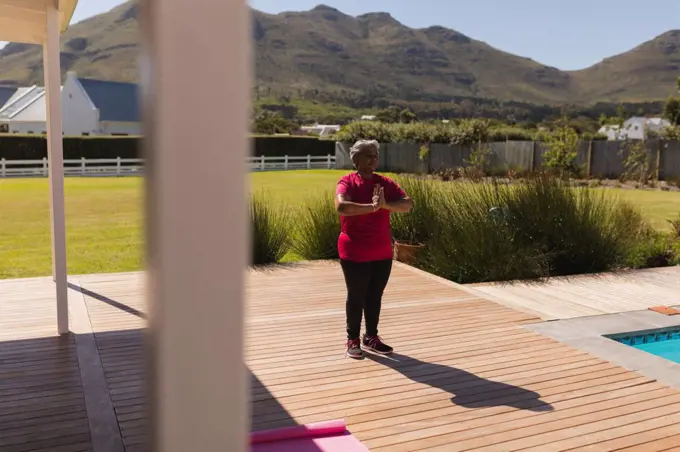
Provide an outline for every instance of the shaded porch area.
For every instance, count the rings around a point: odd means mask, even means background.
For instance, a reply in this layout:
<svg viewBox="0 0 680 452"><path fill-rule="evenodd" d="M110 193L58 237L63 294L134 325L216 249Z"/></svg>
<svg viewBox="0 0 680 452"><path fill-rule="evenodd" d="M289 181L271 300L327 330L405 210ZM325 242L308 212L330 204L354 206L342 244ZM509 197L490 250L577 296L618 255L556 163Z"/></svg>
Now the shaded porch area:
<svg viewBox="0 0 680 452"><path fill-rule="evenodd" d="M464 288L396 263L386 292L381 320L381 335L396 349L396 355L355 361L344 358L344 282L336 263L316 262L250 272L247 282L246 355L252 378L251 411L253 431L344 417L350 431L372 451L403 451L436 450L451 451L674 450L680 442L680 391L525 328L541 321L537 316L517 311L469 292ZM52 278L0 281L0 452L53 451L61 452L146 451L147 438L146 356L143 346L146 322L144 274L132 273L69 277L69 318L73 333L62 337L54 337L55 311Z"/></svg>

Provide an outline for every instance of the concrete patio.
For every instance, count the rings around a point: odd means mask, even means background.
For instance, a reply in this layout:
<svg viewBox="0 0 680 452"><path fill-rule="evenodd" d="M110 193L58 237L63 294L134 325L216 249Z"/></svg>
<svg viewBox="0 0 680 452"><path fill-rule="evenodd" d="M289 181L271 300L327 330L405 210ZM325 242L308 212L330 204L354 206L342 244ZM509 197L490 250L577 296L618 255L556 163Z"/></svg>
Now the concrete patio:
<svg viewBox="0 0 680 452"><path fill-rule="evenodd" d="M344 284L337 264L324 262L277 267L249 274L247 287L246 358L252 378L251 401L252 429L257 430L344 417L350 430L372 451L469 450L498 451L628 450L657 451L680 450L680 391L643 373L632 371L563 341L538 317L483 298L473 291L397 263L385 297L380 332L398 352L390 358L371 357L359 362L344 358ZM0 452L146 451L147 440L146 355L143 346L146 318L144 277L143 273L74 276L69 278L69 318L73 333L59 338L55 333L54 283L50 277L0 281Z"/></svg>

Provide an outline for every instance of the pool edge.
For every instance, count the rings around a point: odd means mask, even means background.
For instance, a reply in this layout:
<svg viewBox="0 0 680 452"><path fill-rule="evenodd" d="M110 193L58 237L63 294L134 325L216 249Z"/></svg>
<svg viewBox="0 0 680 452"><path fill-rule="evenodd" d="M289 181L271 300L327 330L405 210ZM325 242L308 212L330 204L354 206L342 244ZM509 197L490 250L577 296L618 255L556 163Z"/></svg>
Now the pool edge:
<svg viewBox="0 0 680 452"><path fill-rule="evenodd" d="M628 370L633 371L674 388L680 389L680 364L635 348L612 339L611 336L636 334L647 331L652 332L680 328L680 316L667 316L646 310L628 312L528 324L523 327L561 342Z"/></svg>

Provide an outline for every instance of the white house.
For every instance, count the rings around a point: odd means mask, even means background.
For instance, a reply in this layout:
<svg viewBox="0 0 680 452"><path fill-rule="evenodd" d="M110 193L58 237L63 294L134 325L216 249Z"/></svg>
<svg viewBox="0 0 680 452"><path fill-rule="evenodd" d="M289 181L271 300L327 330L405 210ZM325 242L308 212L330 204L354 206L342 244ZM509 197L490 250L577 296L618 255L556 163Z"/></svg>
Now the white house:
<svg viewBox="0 0 680 452"><path fill-rule="evenodd" d="M633 139L642 140L647 139L647 131L660 132L665 128L671 125L670 122L665 119L657 117L652 118L638 117L631 117L623 123L621 130L618 125L609 125L601 127L597 132L607 136L608 140L614 140Z"/></svg>
<svg viewBox="0 0 680 452"><path fill-rule="evenodd" d="M138 88L136 84L80 78L73 72L69 72L61 89L63 124L63 134L67 136L88 135L141 135L141 125ZM46 112L45 89L36 85L29 87L10 88L4 87L0 88L0 102L5 101L0 110L0 131L12 133L39 134L46 134Z"/></svg>

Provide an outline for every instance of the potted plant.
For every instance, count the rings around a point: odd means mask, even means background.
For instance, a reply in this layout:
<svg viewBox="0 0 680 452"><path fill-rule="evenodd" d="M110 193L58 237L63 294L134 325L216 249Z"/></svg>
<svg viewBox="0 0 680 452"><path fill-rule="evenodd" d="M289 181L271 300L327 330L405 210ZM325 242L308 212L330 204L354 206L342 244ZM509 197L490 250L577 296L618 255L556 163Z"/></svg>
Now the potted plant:
<svg viewBox="0 0 680 452"><path fill-rule="evenodd" d="M398 178L398 183L414 200L414 208L408 213L394 215L392 219L392 231L394 242L394 259L400 262L411 264L417 259L419 253L426 245L435 224L433 200L435 199L434 193L436 181L410 176L403 176Z"/></svg>
<svg viewBox="0 0 680 452"><path fill-rule="evenodd" d="M394 259L400 262L405 263L410 265L417 259L418 253L425 245L421 243L415 243L401 242L395 239L394 246Z"/></svg>

